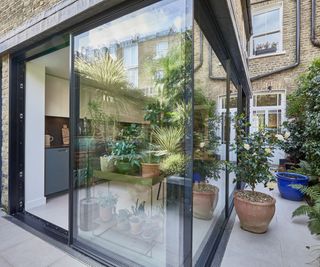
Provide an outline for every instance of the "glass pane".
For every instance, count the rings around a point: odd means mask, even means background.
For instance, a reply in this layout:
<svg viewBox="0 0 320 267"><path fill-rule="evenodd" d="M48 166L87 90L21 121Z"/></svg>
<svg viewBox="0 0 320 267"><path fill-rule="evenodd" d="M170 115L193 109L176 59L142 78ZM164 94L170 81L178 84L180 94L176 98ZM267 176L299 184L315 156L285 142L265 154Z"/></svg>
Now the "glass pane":
<svg viewBox="0 0 320 267"><path fill-rule="evenodd" d="M204 248L212 235L216 235L221 222L224 219L225 199L226 190L225 185L225 180L224 161L226 157L226 146L224 142L226 135L226 124L225 107L226 85L225 81L218 82L220 84L215 84L216 82L205 78L208 77L207 69L204 63L195 73L194 110L194 145L193 178L193 234L192 238L193 242L193 265L201 257L201 253L205 253ZM204 35L203 46L203 51L210 51L211 48ZM202 29L195 23L194 35L197 37ZM200 42L195 40L194 46L197 51L201 49ZM213 64L218 67L220 62L215 55L213 58ZM224 70L220 64L222 73Z"/></svg>
<svg viewBox="0 0 320 267"><path fill-rule="evenodd" d="M253 16L253 35L257 35L274 31L279 30L280 30L280 9L276 9L274 10L256 15Z"/></svg>
<svg viewBox="0 0 320 267"><path fill-rule="evenodd" d="M74 157L75 201L76 219L74 228L74 238L81 243L120 262L126 257L128 266L182 266L183 236L185 229L184 203L193 201L184 199L186 182L191 180L191 170L186 167L191 155L192 148L188 150L186 138L193 132L189 126L191 114L191 106L185 96L191 95L192 35L191 7L187 0L166 1L157 3L76 36L74 58L79 97L78 103L77 134L74 138L76 145ZM155 58L155 44L168 42L166 55L164 51L165 45L161 45L162 58ZM155 77L155 72L160 69L162 73Z"/></svg>
<svg viewBox="0 0 320 267"><path fill-rule="evenodd" d="M270 94L266 95L258 95L256 96L257 102L257 106L261 107L264 106L277 106L278 102L277 99L277 95L275 94Z"/></svg>
<svg viewBox="0 0 320 267"><path fill-rule="evenodd" d="M260 55L264 54L273 53L280 51L280 32L276 32L276 33L264 35L263 36L255 37L253 39L253 54L256 55Z"/></svg>

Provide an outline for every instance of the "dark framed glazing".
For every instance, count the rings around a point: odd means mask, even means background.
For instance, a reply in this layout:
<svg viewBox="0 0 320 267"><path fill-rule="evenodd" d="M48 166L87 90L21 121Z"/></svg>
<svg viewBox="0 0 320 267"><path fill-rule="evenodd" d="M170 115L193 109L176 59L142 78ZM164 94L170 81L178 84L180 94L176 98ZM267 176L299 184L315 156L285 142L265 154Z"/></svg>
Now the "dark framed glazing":
<svg viewBox="0 0 320 267"><path fill-rule="evenodd" d="M155 266L191 264L192 188L192 157L193 63L193 1L186 0L158 2L110 21L101 22L91 27L73 34L71 44L73 51L72 55L71 140L72 181L70 199L73 203L71 219L72 234L70 232L71 243L80 249L89 250L109 262L114 261L128 266L137 265ZM168 138L175 138L175 145L168 143Z"/></svg>

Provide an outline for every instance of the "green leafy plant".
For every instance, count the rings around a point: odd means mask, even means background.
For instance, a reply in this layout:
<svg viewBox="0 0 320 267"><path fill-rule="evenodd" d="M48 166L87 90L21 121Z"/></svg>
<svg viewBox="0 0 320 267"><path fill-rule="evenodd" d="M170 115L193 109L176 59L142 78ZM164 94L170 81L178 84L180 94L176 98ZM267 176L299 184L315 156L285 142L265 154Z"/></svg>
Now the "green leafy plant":
<svg viewBox="0 0 320 267"><path fill-rule="evenodd" d="M161 172L166 176L176 175L183 176L185 171L186 159L183 154L179 153L175 154L172 154L168 156L161 162L160 167Z"/></svg>
<svg viewBox="0 0 320 267"><path fill-rule="evenodd" d="M184 132L182 127L158 127L153 130L152 136L153 134L153 139L155 143L158 147L157 155L160 156L175 154L180 153L182 150L182 144L181 146L182 139L184 135Z"/></svg>
<svg viewBox="0 0 320 267"><path fill-rule="evenodd" d="M233 148L237 154L238 164L230 164L227 166L236 173L236 181L243 182L250 187L254 194L257 183L262 183L265 185L274 178L270 171L269 162L269 158L272 157L274 148L274 137L269 132L259 131L247 135L246 128L249 124L244 114L236 116L236 122L235 126L236 132L236 143Z"/></svg>
<svg viewBox="0 0 320 267"><path fill-rule="evenodd" d="M115 143L112 150L112 155L115 160L115 166L117 163L117 161L129 162L133 168L135 165L136 167L140 167L140 163L143 156L142 154L137 152L137 146L133 143L121 140L122 141L115 142Z"/></svg>
<svg viewBox="0 0 320 267"><path fill-rule="evenodd" d="M113 207L117 204L118 198L118 196L110 192L105 194L100 194L99 198L99 202L100 206L105 208L108 207Z"/></svg>
<svg viewBox="0 0 320 267"><path fill-rule="evenodd" d="M309 204L302 205L295 210L292 215L292 217L300 216L303 215L307 215L309 219L308 226L309 229L312 235L313 234L319 235L320 233L320 186L318 183L317 185L306 187L308 186L296 185L292 185L292 187L299 190L310 198Z"/></svg>

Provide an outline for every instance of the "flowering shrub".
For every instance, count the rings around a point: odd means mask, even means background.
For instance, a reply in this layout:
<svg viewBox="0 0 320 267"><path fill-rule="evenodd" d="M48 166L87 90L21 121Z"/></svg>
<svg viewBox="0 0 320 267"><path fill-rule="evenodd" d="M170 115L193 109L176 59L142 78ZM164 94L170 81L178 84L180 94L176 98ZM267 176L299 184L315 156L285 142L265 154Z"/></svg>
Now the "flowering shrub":
<svg viewBox="0 0 320 267"><path fill-rule="evenodd" d="M249 124L243 114L236 118L235 128L237 133L236 142L233 149L237 152L238 164L233 164L229 165L236 175L236 181L243 182L247 184L254 193L257 184L262 182L266 186L269 181L273 180L273 176L269 168L269 158L273 156L274 146L276 139L271 133L263 131L255 132L247 135L245 128L249 126ZM284 137L279 135L276 138L281 139Z"/></svg>

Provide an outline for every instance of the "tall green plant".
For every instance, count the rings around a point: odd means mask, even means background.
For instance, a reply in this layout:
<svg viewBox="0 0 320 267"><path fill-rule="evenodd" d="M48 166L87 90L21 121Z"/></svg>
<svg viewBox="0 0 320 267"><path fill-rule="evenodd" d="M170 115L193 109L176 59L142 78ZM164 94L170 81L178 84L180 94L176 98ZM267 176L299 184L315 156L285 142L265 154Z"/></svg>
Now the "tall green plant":
<svg viewBox="0 0 320 267"><path fill-rule="evenodd" d="M265 185L274 178L271 172L270 173L269 159L273 154L274 137L269 132L259 131L247 135L246 128L249 124L245 116L243 114L236 116L236 122L235 126L236 132L236 144L233 146L237 154L238 164L227 165L236 173L236 181L243 182L247 184L251 189L254 193L257 185L257 184L262 183Z"/></svg>

